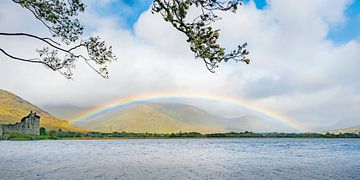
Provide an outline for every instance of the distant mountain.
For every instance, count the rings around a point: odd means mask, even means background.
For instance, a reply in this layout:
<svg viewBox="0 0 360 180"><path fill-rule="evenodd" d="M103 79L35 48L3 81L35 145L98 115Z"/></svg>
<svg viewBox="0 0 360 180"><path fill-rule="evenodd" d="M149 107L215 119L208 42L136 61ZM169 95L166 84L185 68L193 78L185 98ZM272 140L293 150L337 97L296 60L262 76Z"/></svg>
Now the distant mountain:
<svg viewBox="0 0 360 180"><path fill-rule="evenodd" d="M211 114L204 110L194 106L186 104L174 103L154 103L150 104L147 104L166 114L174 119L175 119L183 123L188 124L192 126L196 126L219 130L223 131L227 129L226 128L223 123L222 121L226 119L220 116L218 116Z"/></svg>
<svg viewBox="0 0 360 180"><path fill-rule="evenodd" d="M111 112L91 120L84 122L78 122L77 125L84 128L96 131L111 132L115 131L122 132L120 131L133 132L155 132L159 133L180 132L178 131L187 132L194 131L203 133L237 131L245 131L266 132L281 130L281 127L278 127L258 117L250 115L232 118L228 118L212 114L204 110L194 106L186 104L170 103L146 103L142 104L136 104Z"/></svg>
<svg viewBox="0 0 360 180"><path fill-rule="evenodd" d="M182 131L183 132L193 132L193 131L205 133L217 132L221 130L217 129L213 129L188 123L183 122L162 111L162 110L156 107L156 105L150 104L139 104L137 105L133 105L126 108L121 109L115 112L112 112L100 117L90 121L84 122L77 124L81 127L92 130L96 131L107 132L112 132L116 131L120 132L124 131L129 132L136 132L169 133Z"/></svg>
<svg viewBox="0 0 360 180"><path fill-rule="evenodd" d="M233 117L229 118L217 115L212 114L207 111L191 105L186 104L170 103L160 103L156 104L150 104L172 117L184 123L197 126L204 127L212 129L217 129L223 131L245 131L264 132L277 131L281 130L281 128L258 117L249 114L237 117Z"/></svg>
<svg viewBox="0 0 360 180"><path fill-rule="evenodd" d="M67 119L70 123L72 119L76 118L77 115L81 112L85 111L88 108L85 108L73 105L66 104L62 105L57 105L50 104L42 106L41 107L42 109L48 112L49 112L56 117L62 119Z"/></svg>
<svg viewBox="0 0 360 180"><path fill-rule="evenodd" d="M252 115L248 114L239 117L227 118L222 121L222 122L226 128L226 129L234 131L243 131L262 132L281 132L288 128L284 126L267 121L259 117Z"/></svg>
<svg viewBox="0 0 360 180"><path fill-rule="evenodd" d="M360 133L360 125L358 126L352 127L344 129L335 130L331 131L327 131L323 133L325 133L328 132L333 134L348 133L353 133L357 134Z"/></svg>
<svg viewBox="0 0 360 180"><path fill-rule="evenodd" d="M82 132L86 130L70 124L68 121L58 119L45 111L25 100L16 95L4 90L0 90L0 124L5 124L14 123L20 121L22 117L28 115L30 111L34 111L41 116L40 123L41 126L47 129L51 129L55 130L60 129L67 131L78 131Z"/></svg>

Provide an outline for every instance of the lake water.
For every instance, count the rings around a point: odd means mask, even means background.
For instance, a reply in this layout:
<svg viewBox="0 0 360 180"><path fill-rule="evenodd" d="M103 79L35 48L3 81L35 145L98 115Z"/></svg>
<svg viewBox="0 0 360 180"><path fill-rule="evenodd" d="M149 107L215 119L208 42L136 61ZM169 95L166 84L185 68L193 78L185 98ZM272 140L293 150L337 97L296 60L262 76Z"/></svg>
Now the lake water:
<svg viewBox="0 0 360 180"><path fill-rule="evenodd" d="M360 179L360 140L352 139L165 139L159 140L74 140L44 141L0 141L0 179Z"/></svg>

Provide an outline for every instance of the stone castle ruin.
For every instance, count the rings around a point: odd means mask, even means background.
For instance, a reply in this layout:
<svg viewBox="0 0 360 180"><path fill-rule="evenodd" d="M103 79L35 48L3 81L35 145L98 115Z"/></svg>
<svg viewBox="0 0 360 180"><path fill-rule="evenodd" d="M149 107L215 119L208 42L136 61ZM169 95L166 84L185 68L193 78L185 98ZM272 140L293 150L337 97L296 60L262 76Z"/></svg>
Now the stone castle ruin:
<svg viewBox="0 0 360 180"><path fill-rule="evenodd" d="M5 135L8 133L24 134L29 135L35 135L33 136L39 135L40 129L40 116L37 115L31 111L29 115L23 118L22 119L21 121L14 124L4 124L0 125L0 137Z"/></svg>

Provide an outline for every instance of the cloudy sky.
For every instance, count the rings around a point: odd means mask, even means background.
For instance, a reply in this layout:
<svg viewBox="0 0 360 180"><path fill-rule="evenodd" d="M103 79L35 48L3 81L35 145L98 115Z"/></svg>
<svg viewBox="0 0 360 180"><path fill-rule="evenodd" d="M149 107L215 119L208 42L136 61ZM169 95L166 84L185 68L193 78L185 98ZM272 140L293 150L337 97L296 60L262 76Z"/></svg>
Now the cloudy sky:
<svg viewBox="0 0 360 180"><path fill-rule="evenodd" d="M124 97L163 92L177 92L197 94L209 94L244 99L264 108L290 116L308 128L314 130L346 127L360 124L360 0L264 0L250 1L240 8L236 14L228 12L219 14L223 19L213 25L221 29L220 42L229 50L247 41L252 61L250 65L232 62L221 65L214 74L208 72L201 61L195 60L184 35L176 31L159 16L150 13L151 0L90 0L84 1L87 5L87 11L79 17L86 28L85 37L98 35L112 45L119 60L110 64L110 79L103 79L81 62L76 65L74 81L67 80L58 73L49 70L40 65L17 62L0 53L0 88L13 92L40 106L51 105L74 105L84 107L90 107ZM2 32L26 32L48 37L48 32L29 12L10 1L0 3L0 28ZM0 47L25 58L33 56L36 49L42 47L41 43L29 39L0 37Z"/></svg>

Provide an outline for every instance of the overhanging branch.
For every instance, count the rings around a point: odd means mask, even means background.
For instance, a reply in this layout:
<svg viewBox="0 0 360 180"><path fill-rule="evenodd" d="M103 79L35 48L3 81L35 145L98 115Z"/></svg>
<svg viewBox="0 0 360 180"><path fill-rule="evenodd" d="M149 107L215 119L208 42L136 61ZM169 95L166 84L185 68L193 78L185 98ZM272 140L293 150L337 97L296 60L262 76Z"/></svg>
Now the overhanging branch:
<svg viewBox="0 0 360 180"><path fill-rule="evenodd" d="M68 50L61 48L59 43L56 42L50 38L45 38L37 36L32 34L24 33L4 33L0 32L0 36L24 36L36 39L41 41L45 43L54 48L64 52L68 53L73 50L81 46L81 44L72 48ZM54 45L55 44L57 45Z"/></svg>
<svg viewBox="0 0 360 180"><path fill-rule="evenodd" d="M58 71L70 80L73 74L71 70L75 67L75 62L77 59L81 59L85 61L87 65L97 73L103 77L108 79L108 74L106 66L106 63L116 59L112 52L112 47L106 47L104 41L100 41L100 37L92 37L87 40L83 41L77 45L67 49L60 47L59 43L56 42L49 38L45 38L37 36L32 34L26 33L8 33L0 32L0 36L23 36L35 39L45 43L50 47L45 47L36 51L39 53L39 58L29 59L21 58L10 54L3 49L1 49L1 52L12 59L27 62L35 63L39 63L43 64L54 71ZM84 46L87 53L87 57L81 54L74 53L73 51ZM88 61L92 61L95 64L101 66L98 70L95 66ZM58 54L58 52L62 52L64 54Z"/></svg>

